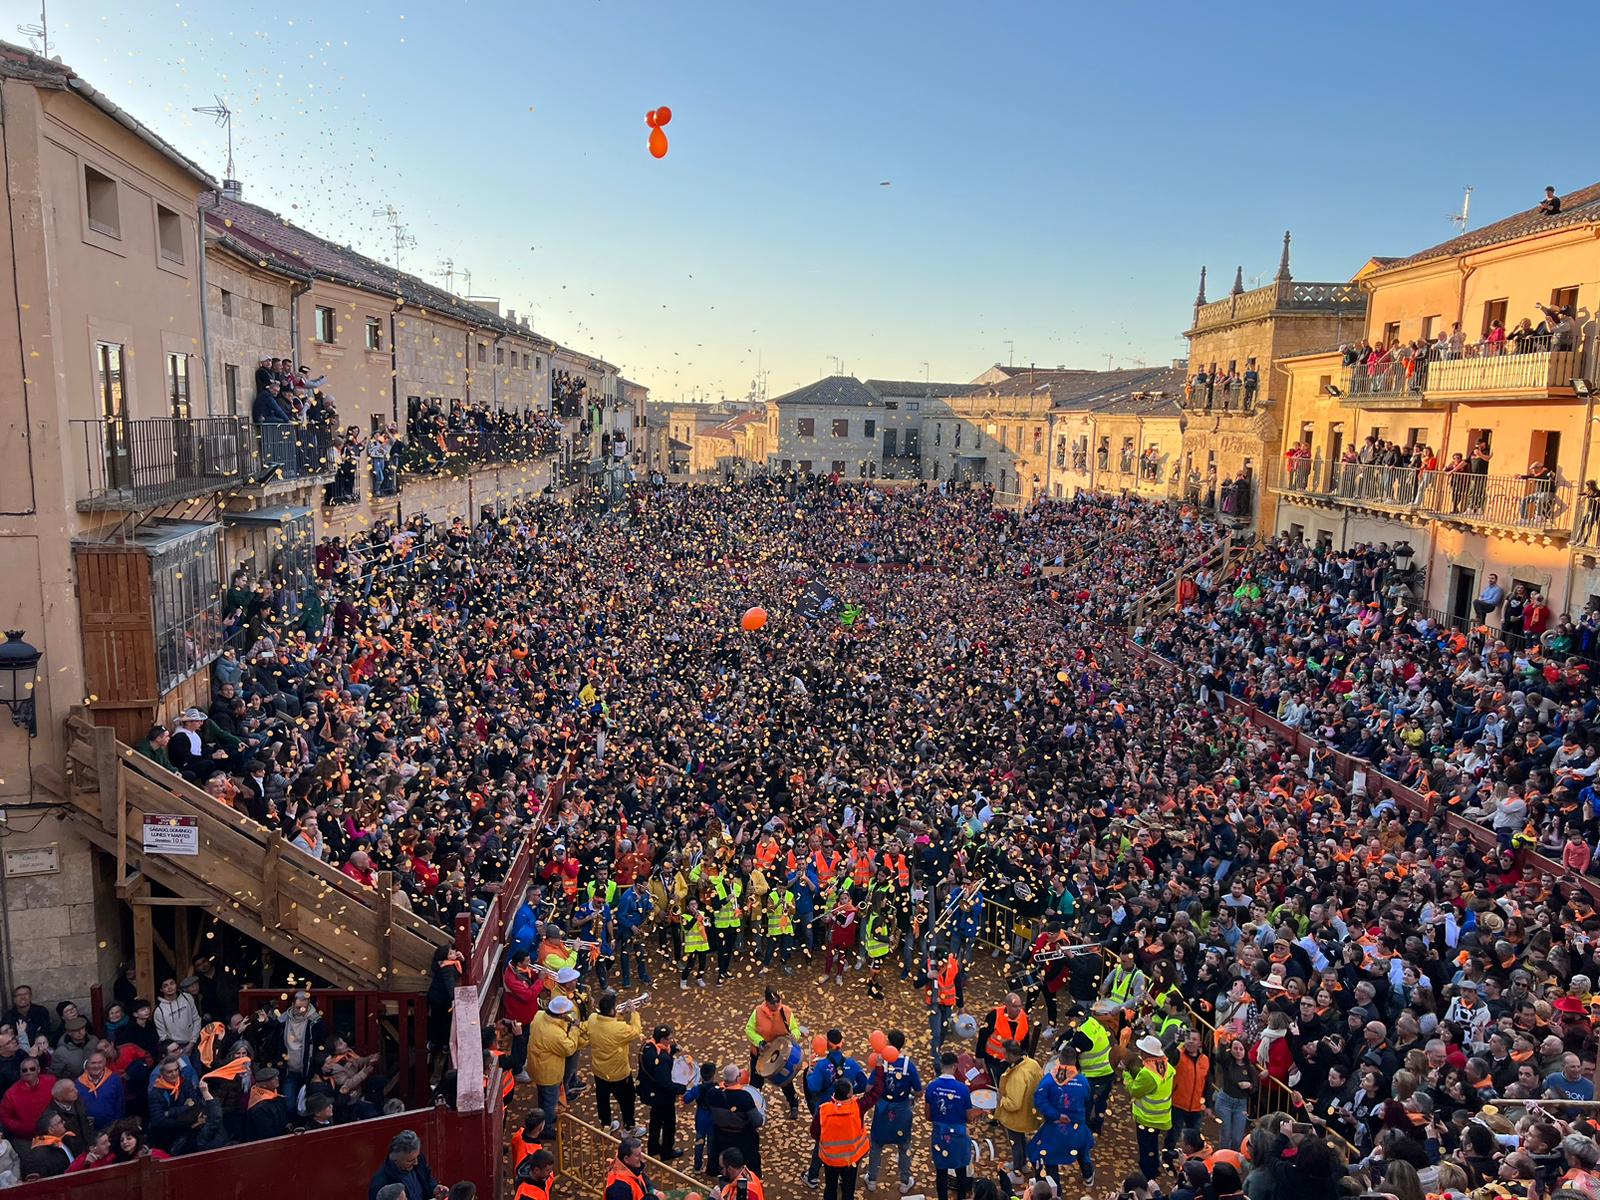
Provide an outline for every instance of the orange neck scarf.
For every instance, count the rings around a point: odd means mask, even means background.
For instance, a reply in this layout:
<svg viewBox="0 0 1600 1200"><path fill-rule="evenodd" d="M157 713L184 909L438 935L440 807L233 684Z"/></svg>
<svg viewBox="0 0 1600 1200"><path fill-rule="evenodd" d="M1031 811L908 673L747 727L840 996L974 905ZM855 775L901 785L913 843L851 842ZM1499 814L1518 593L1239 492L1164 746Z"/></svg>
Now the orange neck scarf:
<svg viewBox="0 0 1600 1200"><path fill-rule="evenodd" d="M279 1092L274 1088L262 1085L254 1085L251 1089L247 1108L252 1108L259 1104L279 1097Z"/></svg>
<svg viewBox="0 0 1600 1200"><path fill-rule="evenodd" d="M180 1091L183 1081L181 1075L178 1079L170 1082L158 1076L154 1082L154 1086L159 1089L175 1095Z"/></svg>

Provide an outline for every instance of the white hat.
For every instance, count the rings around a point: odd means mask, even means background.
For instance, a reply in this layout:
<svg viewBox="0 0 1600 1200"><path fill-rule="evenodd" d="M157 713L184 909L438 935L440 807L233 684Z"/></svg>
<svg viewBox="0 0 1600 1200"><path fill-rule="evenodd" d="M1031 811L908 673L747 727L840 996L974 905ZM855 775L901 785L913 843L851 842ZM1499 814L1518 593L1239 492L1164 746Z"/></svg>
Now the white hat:
<svg viewBox="0 0 1600 1200"><path fill-rule="evenodd" d="M573 1002L567 996L556 996L549 1002L548 1011L554 1015L565 1015L573 1010Z"/></svg>
<svg viewBox="0 0 1600 1200"><path fill-rule="evenodd" d="M576 982L580 977L580 973L577 969L570 967L563 967L557 973L556 982L561 985L566 985Z"/></svg>
<svg viewBox="0 0 1600 1200"><path fill-rule="evenodd" d="M1136 1047L1143 1055L1151 1057L1165 1057L1165 1052L1159 1039L1148 1035L1136 1041Z"/></svg>

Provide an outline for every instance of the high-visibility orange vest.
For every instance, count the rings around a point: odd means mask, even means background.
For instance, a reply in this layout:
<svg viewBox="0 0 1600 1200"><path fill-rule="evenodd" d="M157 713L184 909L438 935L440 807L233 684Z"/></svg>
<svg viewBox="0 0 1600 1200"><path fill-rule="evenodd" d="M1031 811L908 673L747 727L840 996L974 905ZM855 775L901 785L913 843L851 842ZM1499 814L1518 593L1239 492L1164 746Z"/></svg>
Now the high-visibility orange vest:
<svg viewBox="0 0 1600 1200"><path fill-rule="evenodd" d="M553 1179L548 1179L543 1183L537 1183L530 1180L525 1180L519 1184L512 1200L550 1200L550 1185Z"/></svg>
<svg viewBox="0 0 1600 1200"><path fill-rule="evenodd" d="M746 1166L733 1180L723 1185L725 1194L736 1197L738 1193L738 1184L740 1180L748 1180L747 1189L749 1200L765 1200L764 1187L757 1175Z"/></svg>
<svg viewBox="0 0 1600 1200"><path fill-rule="evenodd" d="M908 864L904 855L896 855L885 852L882 857L882 863L895 872L900 887L908 887L910 883L910 876Z"/></svg>
<svg viewBox="0 0 1600 1200"><path fill-rule="evenodd" d="M854 881L860 888L864 889L868 887L871 882L873 871L874 855L870 852L864 853L852 849L850 856L851 875Z"/></svg>
<svg viewBox="0 0 1600 1200"><path fill-rule="evenodd" d="M644 1200L646 1193L639 1176L619 1160L613 1160L603 1187L603 1192L608 1191L613 1183L620 1181L628 1185L632 1193L632 1200Z"/></svg>
<svg viewBox="0 0 1600 1200"><path fill-rule="evenodd" d="M822 849L813 852L812 861L820 885L825 889L829 886L837 873L841 864L840 856L835 852L830 860Z"/></svg>
<svg viewBox="0 0 1600 1200"><path fill-rule="evenodd" d="M994 1029L986 1043L984 1052L988 1057L998 1059L1004 1057L1004 1041L1011 1040L1021 1042L1026 1038L1029 1027L1029 1020L1026 1011L1020 1012L1014 1022L1006 1012L1002 1005L995 1010Z"/></svg>
<svg viewBox="0 0 1600 1200"><path fill-rule="evenodd" d="M764 870L769 869L776 861L779 851L779 847L775 839L768 838L758 843L755 853L755 858L758 864Z"/></svg>
<svg viewBox="0 0 1600 1200"><path fill-rule="evenodd" d="M956 983L959 971L959 963L948 959L946 964L940 971L936 980L938 1004L945 1007L954 1007L957 1003L957 992Z"/></svg>
<svg viewBox="0 0 1600 1200"><path fill-rule="evenodd" d="M842 1167L856 1165L869 1151L869 1142L857 1099L831 1100L819 1108L819 1139L818 1152L821 1162L829 1166Z"/></svg>
<svg viewBox="0 0 1600 1200"><path fill-rule="evenodd" d="M523 1132L519 1129L513 1135L511 1140L512 1168L513 1175L524 1159L541 1147L541 1143L536 1140L531 1142L523 1136Z"/></svg>

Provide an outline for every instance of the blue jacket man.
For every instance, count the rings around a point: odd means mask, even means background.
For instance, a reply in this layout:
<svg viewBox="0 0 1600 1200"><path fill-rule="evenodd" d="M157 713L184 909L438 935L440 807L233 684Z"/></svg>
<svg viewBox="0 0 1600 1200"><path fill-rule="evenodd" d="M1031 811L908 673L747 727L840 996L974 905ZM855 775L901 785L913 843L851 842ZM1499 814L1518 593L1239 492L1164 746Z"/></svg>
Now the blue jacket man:
<svg viewBox="0 0 1600 1200"><path fill-rule="evenodd" d="M956 1076L957 1055L947 1050L940 1057L941 1075L928 1085L924 1093L926 1113L932 1125L932 1160L936 1172L965 1170L971 1165L972 1143L967 1124L972 1110L970 1087Z"/></svg>
<svg viewBox="0 0 1600 1200"><path fill-rule="evenodd" d="M1078 1073L1075 1063L1081 1041L1083 1049L1093 1049L1086 1035L1074 1033L1070 1049L1064 1048L1062 1057L1036 1087L1033 1102L1045 1122L1029 1142L1028 1155L1030 1160L1049 1169L1077 1162L1086 1187L1094 1181L1094 1169L1092 1158L1093 1138L1089 1124L1091 1085L1086 1077Z"/></svg>

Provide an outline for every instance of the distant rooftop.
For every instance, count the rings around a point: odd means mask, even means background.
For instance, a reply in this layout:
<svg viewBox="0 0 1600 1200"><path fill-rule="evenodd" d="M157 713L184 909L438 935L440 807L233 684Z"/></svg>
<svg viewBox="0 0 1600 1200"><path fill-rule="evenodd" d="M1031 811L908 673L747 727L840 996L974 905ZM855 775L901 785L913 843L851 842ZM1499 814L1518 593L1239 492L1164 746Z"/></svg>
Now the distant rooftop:
<svg viewBox="0 0 1600 1200"><path fill-rule="evenodd" d="M821 379L774 398L773 403L780 405L833 405L863 407L877 406L881 403L878 394L853 376L835 375Z"/></svg>
<svg viewBox="0 0 1600 1200"><path fill-rule="evenodd" d="M1378 270L1395 270L1431 260L1459 255L1475 250L1541 233L1569 227L1600 222L1600 182L1561 196L1562 210L1553 216L1540 212L1537 205L1475 230L1470 231L1405 257L1386 261Z"/></svg>

